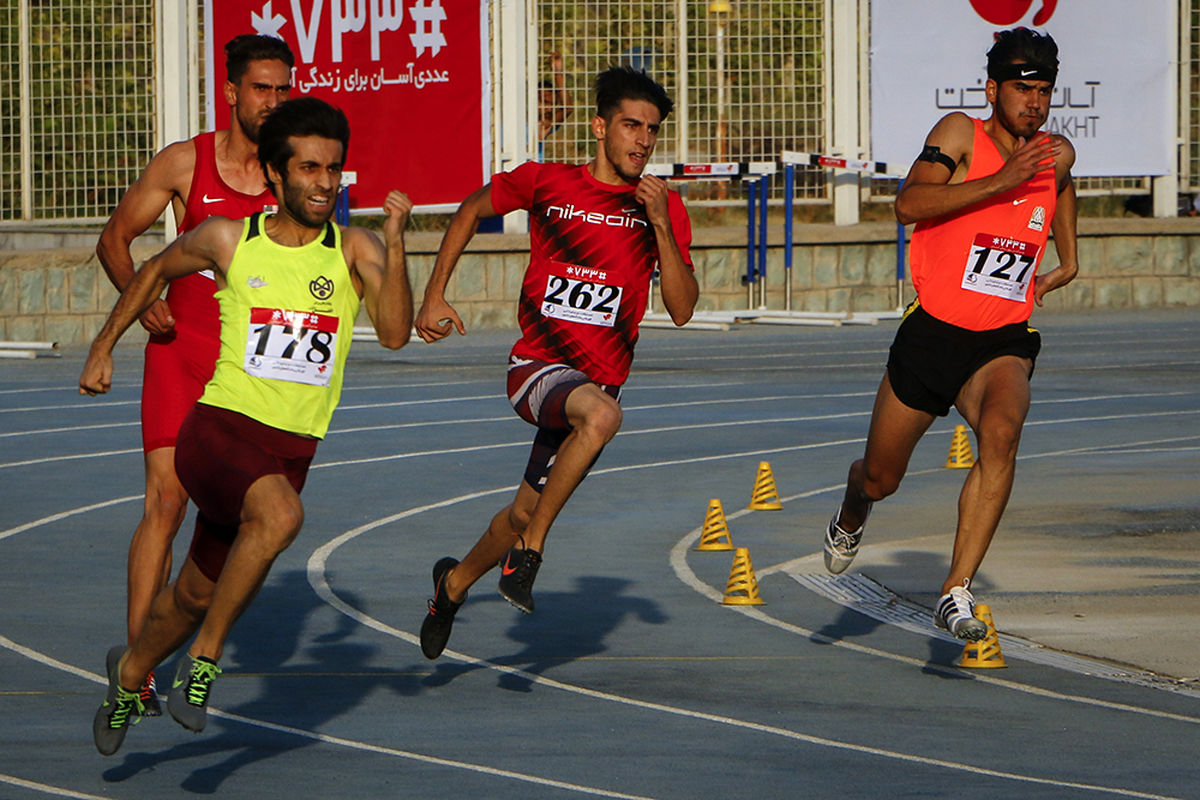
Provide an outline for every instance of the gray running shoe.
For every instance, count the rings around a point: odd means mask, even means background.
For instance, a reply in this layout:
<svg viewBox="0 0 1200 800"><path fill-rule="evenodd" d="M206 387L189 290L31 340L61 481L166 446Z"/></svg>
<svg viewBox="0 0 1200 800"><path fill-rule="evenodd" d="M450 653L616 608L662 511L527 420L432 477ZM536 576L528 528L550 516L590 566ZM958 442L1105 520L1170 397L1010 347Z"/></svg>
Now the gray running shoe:
<svg viewBox="0 0 1200 800"><path fill-rule="evenodd" d="M950 632L957 638L972 641L983 639L987 634L987 624L974 616L975 599L969 591L969 579L964 579L964 585L952 587L950 592L940 598L934 613L934 621L937 626Z"/></svg>
<svg viewBox="0 0 1200 800"><path fill-rule="evenodd" d="M138 692L125 689L119 683L120 662L129 649L124 645L116 645L109 650L106 657L106 671L108 678L108 689L105 701L95 714L93 726L94 742L99 752L106 756L114 754L120 747L125 737L130 722L136 725L143 711L142 701Z"/></svg>
<svg viewBox="0 0 1200 800"><path fill-rule="evenodd" d="M824 541L824 561L827 571L833 574L839 574L845 571L853 561L857 554L865 525L865 521L857 530L850 532L843 529L838 523L840 512L840 507L828 524Z"/></svg>
<svg viewBox="0 0 1200 800"><path fill-rule="evenodd" d="M194 732L200 732L205 728L207 707L212 683L222 672L215 662L205 657L192 658L185 652L181 658L168 696L167 707L172 717L184 727Z"/></svg>

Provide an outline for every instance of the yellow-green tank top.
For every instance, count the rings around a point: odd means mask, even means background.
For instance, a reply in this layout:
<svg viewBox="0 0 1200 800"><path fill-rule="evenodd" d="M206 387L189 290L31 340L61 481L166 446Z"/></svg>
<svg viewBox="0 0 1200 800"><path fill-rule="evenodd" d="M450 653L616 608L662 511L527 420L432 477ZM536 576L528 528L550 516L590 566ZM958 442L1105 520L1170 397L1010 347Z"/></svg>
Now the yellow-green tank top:
<svg viewBox="0 0 1200 800"><path fill-rule="evenodd" d="M317 239L301 247L284 246L272 241L263 230L263 214L257 213L245 219L242 234L226 275L225 287L217 291L221 325L220 351L213 376L199 402L241 413L270 427L323 439L340 396L344 368L360 303L342 252L340 228L329 222Z"/></svg>

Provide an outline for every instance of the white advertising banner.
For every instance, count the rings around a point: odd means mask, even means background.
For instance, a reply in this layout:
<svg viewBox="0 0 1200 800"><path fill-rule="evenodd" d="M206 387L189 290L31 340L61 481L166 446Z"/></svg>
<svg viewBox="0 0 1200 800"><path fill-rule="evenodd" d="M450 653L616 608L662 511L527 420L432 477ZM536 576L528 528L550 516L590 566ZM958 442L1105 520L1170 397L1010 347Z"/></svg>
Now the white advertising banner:
<svg viewBox="0 0 1200 800"><path fill-rule="evenodd" d="M1158 176L1174 171L1176 99L1172 91L1178 44L1173 39L1175 0L958 0L876 0L871 3L871 158L893 164L912 164L929 130L943 116L956 110L985 120L992 112L985 98L986 56L996 31L1022 26L1051 34L1058 45L1060 68L1045 129L1069 138L1077 151L1075 176Z"/></svg>

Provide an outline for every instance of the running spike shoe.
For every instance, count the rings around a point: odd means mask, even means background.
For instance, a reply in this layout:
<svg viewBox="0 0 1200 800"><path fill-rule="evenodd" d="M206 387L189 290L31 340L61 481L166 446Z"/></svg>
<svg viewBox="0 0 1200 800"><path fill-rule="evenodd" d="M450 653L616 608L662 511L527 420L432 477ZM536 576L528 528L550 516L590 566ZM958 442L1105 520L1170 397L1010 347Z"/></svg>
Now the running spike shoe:
<svg viewBox="0 0 1200 800"><path fill-rule="evenodd" d="M124 645L117 645L109 650L106 657L106 671L108 678L108 688L105 700L94 716L93 731L95 745L101 754L107 756L114 754L121 747L130 723L136 724L143 711L139 693L125 689L119 684L120 664L129 648Z"/></svg>
<svg viewBox="0 0 1200 800"><path fill-rule="evenodd" d="M221 670L213 660L202 656L194 658L185 653L180 660L168 697L168 711L175 720L184 727L194 732L200 732L205 728L207 706L213 681L221 674Z"/></svg>
<svg viewBox="0 0 1200 800"><path fill-rule="evenodd" d="M444 586L445 576L459 563L457 559L450 557L444 557L433 566L434 597L428 601L428 612L422 623L420 634L421 649L426 658L434 660L444 651L450 635L456 613L466 598L459 602L450 601Z"/></svg>
<svg viewBox="0 0 1200 800"><path fill-rule="evenodd" d="M950 631L956 638L972 641L983 639L987 633L987 624L974 616L975 599L969 590L970 579L964 579L963 586L953 586L947 594L941 597L935 609L934 620L937 627Z"/></svg>
<svg viewBox="0 0 1200 800"><path fill-rule="evenodd" d="M518 547L514 547L509 550L504 559L500 562L501 574L499 581L499 593L513 606L525 613L533 613L534 603L531 592L533 583L542 561L542 555L534 550Z"/></svg>

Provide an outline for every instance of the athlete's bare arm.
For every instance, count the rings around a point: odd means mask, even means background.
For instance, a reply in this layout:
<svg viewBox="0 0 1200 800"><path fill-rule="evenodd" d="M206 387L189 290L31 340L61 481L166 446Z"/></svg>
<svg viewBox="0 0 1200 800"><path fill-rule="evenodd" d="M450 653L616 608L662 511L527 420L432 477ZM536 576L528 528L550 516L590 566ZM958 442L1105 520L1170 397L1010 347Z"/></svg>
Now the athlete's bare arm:
<svg viewBox="0 0 1200 800"><path fill-rule="evenodd" d="M993 196L1010 190L1030 179L1040 170L1051 168L1061 150L1061 138L1040 132L1028 141L1019 136L1002 169L992 175L970 181L962 180L970 164L974 135L974 125L971 118L958 111L941 118L924 141L926 148L936 148L957 165L952 173L944 163L919 159L914 162L896 199L895 214L900 223L909 224L955 212Z"/></svg>
<svg viewBox="0 0 1200 800"><path fill-rule="evenodd" d="M91 347L79 381L80 394L93 395L109 391L112 374L112 350L119 338L140 314L157 299L169 280L206 269L217 269L218 284L223 285L225 272L231 260L242 230L243 222L213 217L174 241L165 249L145 262L128 283Z"/></svg>
<svg viewBox="0 0 1200 800"><path fill-rule="evenodd" d="M393 189L386 197L383 208L388 217L383 228L385 245L372 232L359 228L348 228L344 230L343 242L351 272L381 345L390 349L398 349L408 343L413 321L413 299L406 266L404 232L412 207L412 201L402 192Z"/></svg>
<svg viewBox="0 0 1200 800"><path fill-rule="evenodd" d="M425 290L422 306L417 314L415 327L418 335L428 344L448 336L452 326L463 336L465 328L458 314L445 299L445 290L461 255L474 235L481 219L497 216L491 202L491 188L490 183L473 192L460 204L440 245L433 269Z"/></svg>
<svg viewBox="0 0 1200 800"><path fill-rule="evenodd" d="M174 201L177 219L182 219L183 206L190 188L196 157L195 145L190 140L171 144L158 153L124 195L103 230L96 248L97 255L110 280L121 292L133 278L135 271L129 245L156 221L169 204ZM141 317L141 324L151 333L163 334L171 331L174 322L165 301L157 301Z"/></svg>
<svg viewBox="0 0 1200 800"><path fill-rule="evenodd" d="M1077 217L1076 194L1072 176L1070 171L1075 161L1075 150L1068 140L1059 136L1054 137L1060 140L1060 150L1056 160L1056 173L1058 192L1055 214L1051 222L1051 228L1060 264L1055 269L1035 276L1034 299L1038 306L1042 305L1044 295L1069 283L1078 273L1077 245Z"/></svg>
<svg viewBox="0 0 1200 800"><path fill-rule="evenodd" d="M669 212L667 182L657 176L643 175L635 191L635 198L645 207L648 218L654 229L658 251L662 298L672 321L678 326L685 324L692 316L699 294L699 288L693 272L684 261L673 232Z"/></svg>

